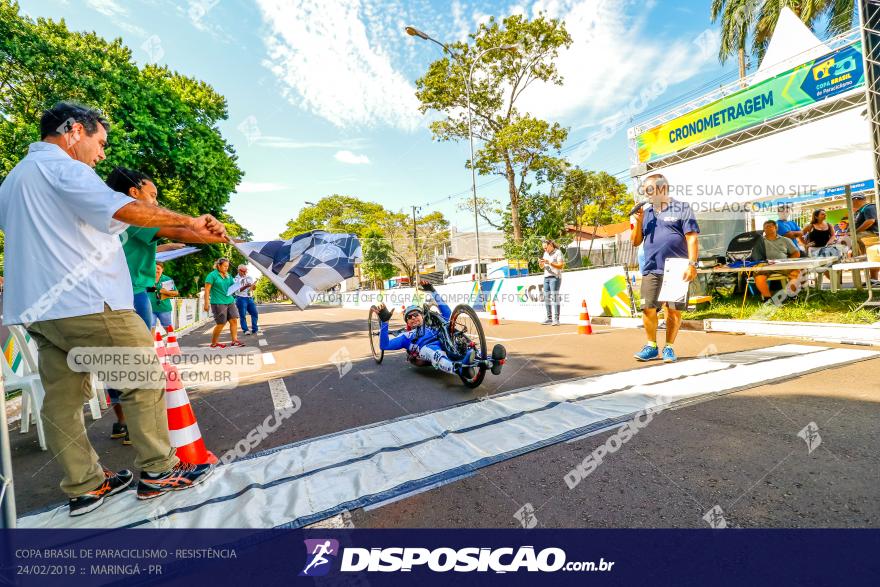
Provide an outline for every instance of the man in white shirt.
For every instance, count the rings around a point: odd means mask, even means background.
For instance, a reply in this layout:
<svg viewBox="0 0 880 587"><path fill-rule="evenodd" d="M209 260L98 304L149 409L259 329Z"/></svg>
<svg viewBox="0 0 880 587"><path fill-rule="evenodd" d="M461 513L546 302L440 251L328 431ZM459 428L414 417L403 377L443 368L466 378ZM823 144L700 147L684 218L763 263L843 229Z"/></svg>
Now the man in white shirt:
<svg viewBox="0 0 880 587"><path fill-rule="evenodd" d="M198 484L210 474L213 466L181 464L169 441L162 369L157 362L149 332L133 310L133 292L120 239L128 225L185 228L208 239L226 235L222 224L210 215L191 218L111 190L92 169L103 159L109 124L98 111L77 104L59 103L41 116L41 141L31 144L28 153L0 184L0 227L5 233L5 274L11 278L4 299L4 323L24 325L38 344L40 377L46 392L41 411L48 446L65 473L60 487L69 497L70 515L80 515L98 508L106 498L127 488L134 476L128 469L114 473L102 467L88 439L83 420L83 404L89 392L89 372L72 370L67 361L88 346L113 350L112 368L122 373L125 359L133 362L129 387L122 390L122 400L137 456L134 464L141 469L138 499L147 499Z"/></svg>
<svg viewBox="0 0 880 587"><path fill-rule="evenodd" d="M258 313L253 295L256 285L256 280L247 275L247 265L242 264L238 266L238 273L234 279L233 293L240 318L242 330L244 335L256 334L261 333L258 327ZM248 330L247 316L251 316L251 331Z"/></svg>
<svg viewBox="0 0 880 587"><path fill-rule="evenodd" d="M561 277L564 261L561 251L554 241L550 239L543 239L542 244L544 251L544 255L539 261L539 266L544 272L544 297L547 317L543 324L548 325L559 325L560 305L559 291L561 286ZM552 312L555 311L555 319Z"/></svg>

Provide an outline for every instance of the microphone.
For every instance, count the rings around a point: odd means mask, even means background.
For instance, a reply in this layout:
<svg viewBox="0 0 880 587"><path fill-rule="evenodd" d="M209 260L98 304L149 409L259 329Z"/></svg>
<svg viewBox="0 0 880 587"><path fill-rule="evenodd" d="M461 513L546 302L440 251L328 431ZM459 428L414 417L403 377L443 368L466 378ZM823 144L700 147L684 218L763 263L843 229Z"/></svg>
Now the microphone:
<svg viewBox="0 0 880 587"><path fill-rule="evenodd" d="M628 215L628 216L632 216L636 214L642 207L649 203L648 201L644 201L637 203L630 211Z"/></svg>

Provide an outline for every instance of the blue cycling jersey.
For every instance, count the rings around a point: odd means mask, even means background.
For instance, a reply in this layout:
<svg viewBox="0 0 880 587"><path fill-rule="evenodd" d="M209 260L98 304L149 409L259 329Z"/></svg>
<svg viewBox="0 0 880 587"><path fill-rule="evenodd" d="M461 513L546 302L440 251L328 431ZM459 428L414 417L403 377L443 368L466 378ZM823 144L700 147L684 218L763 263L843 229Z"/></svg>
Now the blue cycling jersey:
<svg viewBox="0 0 880 587"><path fill-rule="evenodd" d="M427 346L438 345L439 339L435 328L423 326L404 332L394 338L389 339L387 322L381 322L380 327L380 336L379 341L381 350L408 350L414 353ZM449 320L451 316L451 311L449 307L436 292L428 295L436 302L441 314L445 320Z"/></svg>

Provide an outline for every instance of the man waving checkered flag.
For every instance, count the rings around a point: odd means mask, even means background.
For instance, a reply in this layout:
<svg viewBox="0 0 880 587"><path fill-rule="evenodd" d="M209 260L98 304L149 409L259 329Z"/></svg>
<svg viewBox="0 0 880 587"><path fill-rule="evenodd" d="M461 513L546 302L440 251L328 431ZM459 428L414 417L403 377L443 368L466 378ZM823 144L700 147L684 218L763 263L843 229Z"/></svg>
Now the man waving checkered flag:
<svg viewBox="0 0 880 587"><path fill-rule="evenodd" d="M322 231L312 231L284 241L234 243L240 252L254 265L271 280L274 285L301 309L305 309L319 292L324 291L354 276L354 266L362 261L362 250L358 238L351 234L334 234Z"/></svg>

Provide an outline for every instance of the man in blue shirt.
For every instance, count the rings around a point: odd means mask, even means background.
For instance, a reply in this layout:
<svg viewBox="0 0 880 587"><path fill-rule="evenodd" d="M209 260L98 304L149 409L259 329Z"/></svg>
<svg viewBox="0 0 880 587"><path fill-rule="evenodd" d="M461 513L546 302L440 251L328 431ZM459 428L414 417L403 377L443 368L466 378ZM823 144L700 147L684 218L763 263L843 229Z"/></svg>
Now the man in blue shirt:
<svg viewBox="0 0 880 587"><path fill-rule="evenodd" d="M803 232L796 222L789 219L791 214L791 208L785 204L779 207L778 215L778 219L776 223L778 234L780 236L789 238L797 249L804 255L806 250Z"/></svg>
<svg viewBox="0 0 880 587"><path fill-rule="evenodd" d="M673 345L681 323L681 311L687 309L687 302L660 302L658 298L663 280L666 258L689 258L689 264L683 278L689 282L695 279L698 254L698 240L699 228L692 209L688 204L671 199L668 192L668 182L662 174L654 174L645 179L642 187L650 202L636 212L631 238L634 246L644 245L644 262L641 269L642 274L641 295L643 307L643 322L648 342L634 357L642 362L661 358L657 344L658 308L666 304L666 343L662 353L663 362L673 362L677 360Z"/></svg>
<svg viewBox="0 0 880 587"><path fill-rule="evenodd" d="M856 236L861 246L860 254L864 254L866 250L864 239L869 238L876 238L878 234L877 211L875 205L867 203L866 196L863 192L852 196L853 207L855 212L855 220L854 225L856 229ZM878 278L880 270L871 268L870 272L873 285L880 285Z"/></svg>

